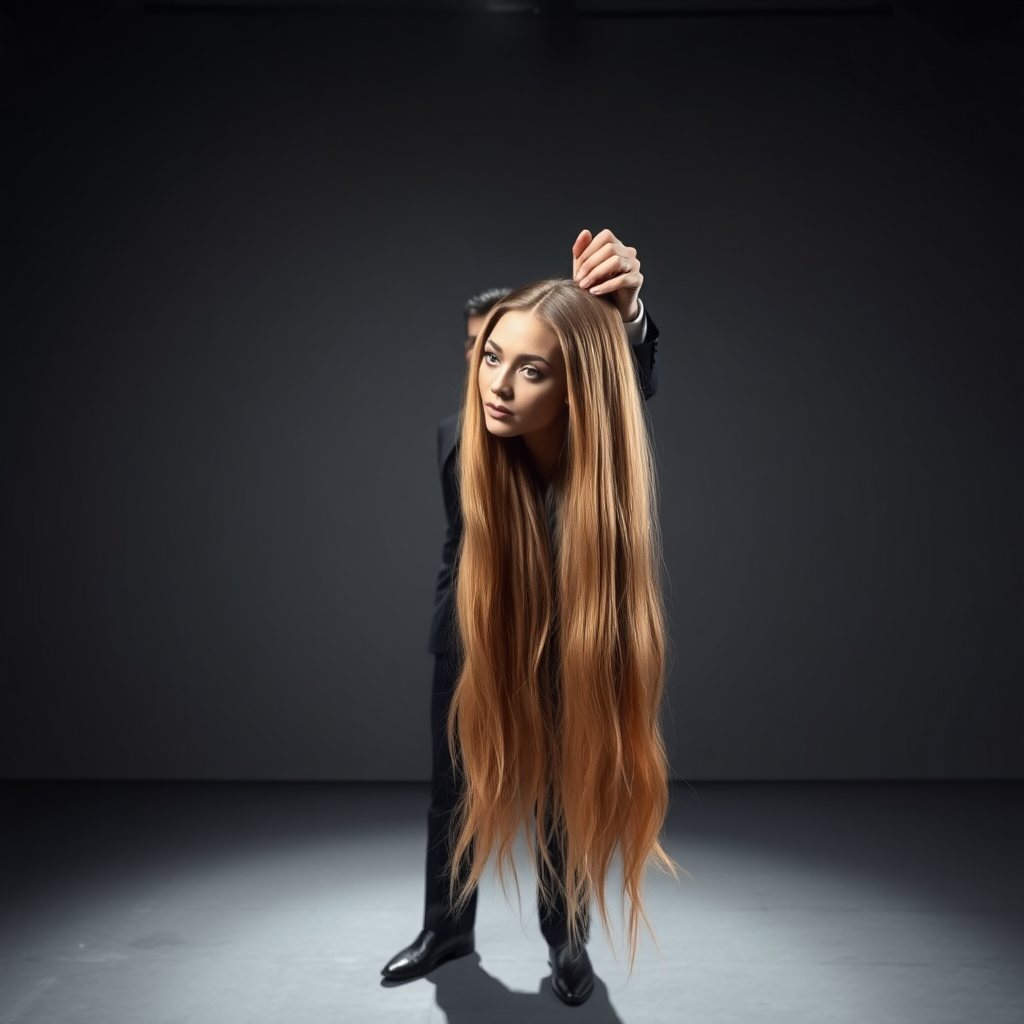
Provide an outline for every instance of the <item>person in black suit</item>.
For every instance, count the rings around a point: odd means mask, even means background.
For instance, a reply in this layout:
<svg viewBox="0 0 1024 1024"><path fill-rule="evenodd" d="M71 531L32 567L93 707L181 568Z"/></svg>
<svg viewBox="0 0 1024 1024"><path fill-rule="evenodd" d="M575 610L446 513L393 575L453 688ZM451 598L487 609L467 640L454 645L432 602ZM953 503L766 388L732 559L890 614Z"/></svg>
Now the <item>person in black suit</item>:
<svg viewBox="0 0 1024 1024"><path fill-rule="evenodd" d="M443 420L437 431L437 455L448 527L438 575L429 649L435 656L431 709L432 762L423 928L413 943L394 956L381 971L386 983L402 982L425 976L442 962L474 952L475 891L459 913L453 911L450 899L452 813L459 796L459 780L447 739L447 725L453 692L461 668L452 579L462 533L462 518L456 473L460 418L456 415ZM646 400L657 391L656 355L658 331L638 298L643 279L636 253L606 229L594 235L584 229L573 244L573 280L594 294L607 296L621 313L634 360L638 386ZM570 948L564 909L538 898L540 926L550 948L553 990L562 1001L572 1005L582 1003L593 990L593 972L585 948ZM469 300L465 308L467 328L466 355L468 360L477 333L491 307L506 296L506 290L493 289Z"/></svg>

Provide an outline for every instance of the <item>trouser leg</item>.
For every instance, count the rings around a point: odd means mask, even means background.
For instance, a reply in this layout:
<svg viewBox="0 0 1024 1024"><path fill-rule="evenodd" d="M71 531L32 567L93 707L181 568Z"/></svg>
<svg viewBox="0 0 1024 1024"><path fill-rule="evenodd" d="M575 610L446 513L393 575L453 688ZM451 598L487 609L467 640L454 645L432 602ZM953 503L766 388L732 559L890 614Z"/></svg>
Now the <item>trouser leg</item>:
<svg viewBox="0 0 1024 1024"><path fill-rule="evenodd" d="M461 781L451 757L447 739L447 722L452 698L460 667L458 658L447 652L436 655L431 704L431 735L432 757L431 802L428 812L428 841L427 846L424 927L440 935L464 934L474 928L477 894L474 890L467 905L457 916L452 913L449 884L452 856L451 821L461 788Z"/></svg>
<svg viewBox="0 0 1024 1024"><path fill-rule="evenodd" d="M538 885L538 909L541 932L549 946L562 946L570 941L567 907L564 887L561 881L565 876L564 849L560 838L556 836L548 841L548 850L551 861L551 869L546 865L538 850L538 860L541 885ZM585 945L589 937L589 907L584 907L578 944ZM539 837L538 843L543 842L545 837Z"/></svg>

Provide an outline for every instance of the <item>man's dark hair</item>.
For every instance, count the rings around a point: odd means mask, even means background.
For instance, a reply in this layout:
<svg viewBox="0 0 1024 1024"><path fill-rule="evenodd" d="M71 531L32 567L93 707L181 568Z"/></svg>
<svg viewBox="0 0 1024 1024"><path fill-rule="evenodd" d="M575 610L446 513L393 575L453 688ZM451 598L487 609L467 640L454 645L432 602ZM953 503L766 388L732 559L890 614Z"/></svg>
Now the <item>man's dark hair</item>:
<svg viewBox="0 0 1024 1024"><path fill-rule="evenodd" d="M490 288L473 296L466 301L463 308L463 313L466 318L485 315L499 302L511 294L512 289L504 288Z"/></svg>

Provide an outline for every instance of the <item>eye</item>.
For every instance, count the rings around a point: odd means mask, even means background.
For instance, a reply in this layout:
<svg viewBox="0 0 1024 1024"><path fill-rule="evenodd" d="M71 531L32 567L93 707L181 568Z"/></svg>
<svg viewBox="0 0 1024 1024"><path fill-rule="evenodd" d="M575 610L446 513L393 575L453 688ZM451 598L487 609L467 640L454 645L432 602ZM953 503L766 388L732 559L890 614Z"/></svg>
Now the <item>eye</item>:
<svg viewBox="0 0 1024 1024"><path fill-rule="evenodd" d="M543 379L544 375L534 367L529 365L522 368L522 372L528 381L538 381Z"/></svg>
<svg viewBox="0 0 1024 1024"><path fill-rule="evenodd" d="M483 362L492 366L498 364L498 357L493 351L485 350L483 356Z"/></svg>

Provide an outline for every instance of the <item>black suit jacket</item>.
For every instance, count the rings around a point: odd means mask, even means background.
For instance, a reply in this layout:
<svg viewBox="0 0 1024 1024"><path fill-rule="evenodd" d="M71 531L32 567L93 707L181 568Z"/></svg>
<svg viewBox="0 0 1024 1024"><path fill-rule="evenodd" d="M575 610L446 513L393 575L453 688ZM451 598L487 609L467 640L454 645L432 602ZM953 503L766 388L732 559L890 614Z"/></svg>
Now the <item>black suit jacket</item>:
<svg viewBox="0 0 1024 1024"><path fill-rule="evenodd" d="M440 654L456 646L456 620L452 582L454 567L462 537L463 525L458 487L456 456L459 438L459 415L454 415L442 421L437 428L437 457L447 521L447 527L435 592L435 602L428 649L431 653ZM659 332L651 317L647 313L645 340L640 344L631 346L637 373L637 381L645 400L654 396L658 386L658 376L655 358Z"/></svg>

